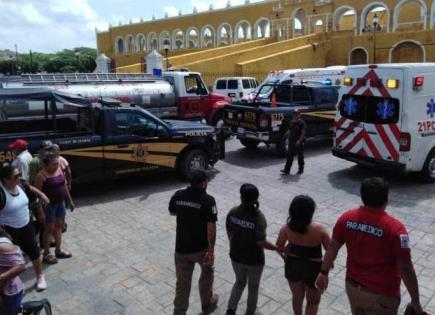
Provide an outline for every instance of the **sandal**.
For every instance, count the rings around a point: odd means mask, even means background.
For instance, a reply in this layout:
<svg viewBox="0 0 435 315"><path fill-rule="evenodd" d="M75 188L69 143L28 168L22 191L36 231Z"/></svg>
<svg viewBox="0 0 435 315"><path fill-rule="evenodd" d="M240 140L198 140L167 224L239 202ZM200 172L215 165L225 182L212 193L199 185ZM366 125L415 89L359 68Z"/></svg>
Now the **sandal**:
<svg viewBox="0 0 435 315"><path fill-rule="evenodd" d="M55 254L57 258L61 259L65 259L73 257L71 256L73 255L69 252L65 251L59 251L61 252L56 252L56 254Z"/></svg>
<svg viewBox="0 0 435 315"><path fill-rule="evenodd" d="M56 258L57 257L55 257L50 253L46 255L43 258L43 262L49 264L56 264L58 262Z"/></svg>

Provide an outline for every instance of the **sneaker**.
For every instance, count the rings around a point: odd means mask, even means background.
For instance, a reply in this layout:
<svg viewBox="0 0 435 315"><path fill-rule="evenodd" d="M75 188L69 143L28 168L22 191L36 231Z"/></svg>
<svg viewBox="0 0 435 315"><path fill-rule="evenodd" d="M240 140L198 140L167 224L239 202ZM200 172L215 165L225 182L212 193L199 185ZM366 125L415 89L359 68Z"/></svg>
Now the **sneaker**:
<svg viewBox="0 0 435 315"><path fill-rule="evenodd" d="M299 175L303 174L303 169L299 169L297 173L297 175Z"/></svg>
<svg viewBox="0 0 435 315"><path fill-rule="evenodd" d="M281 173L285 175L289 175L289 171L287 171L283 169L279 171L281 172Z"/></svg>
<svg viewBox="0 0 435 315"><path fill-rule="evenodd" d="M36 291L40 292L46 289L47 289L47 284L45 278L46 277L42 274L41 274L37 277L36 286Z"/></svg>
<svg viewBox="0 0 435 315"><path fill-rule="evenodd" d="M209 314L215 310L217 309L217 305L219 301L219 295L215 293L213 293L209 303L209 305L205 306L202 307L202 310L203 314Z"/></svg>

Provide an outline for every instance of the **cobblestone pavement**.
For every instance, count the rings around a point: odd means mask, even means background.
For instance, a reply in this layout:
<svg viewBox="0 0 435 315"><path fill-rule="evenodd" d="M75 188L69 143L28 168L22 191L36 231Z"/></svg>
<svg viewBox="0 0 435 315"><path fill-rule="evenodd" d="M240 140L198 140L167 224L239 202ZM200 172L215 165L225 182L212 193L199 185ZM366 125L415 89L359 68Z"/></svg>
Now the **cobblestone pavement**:
<svg viewBox="0 0 435 315"><path fill-rule="evenodd" d="M68 215L68 231L64 236L64 247L73 253L74 257L45 268L49 289L42 293L37 293L31 288L33 284L33 273L30 263L24 277L27 289L25 300L46 297L51 301L55 314L171 314L175 282L173 255L175 235L175 218L168 215L167 205L171 194L187 185L175 175L168 173L127 180L84 187L75 187L77 209ZM360 204L359 187L361 179L376 172L361 169L348 162L333 157L329 152L330 144L326 142L308 144L306 150L306 172L300 177L295 176L281 177L279 173L284 161L276 157L274 149L261 146L256 151L247 151L234 139L227 143L226 160L217 163L208 191L216 197L219 210L218 234L217 238L215 287L221 298L215 314L224 314L234 277L228 254L228 243L224 227L225 217L230 208L239 202L238 189L243 182L255 183L260 189L260 205L268 221L268 238L274 241L281 226L285 223L290 200L297 194L310 194L318 205L314 220L324 223L331 229L340 213L349 208ZM435 185L422 184L413 176L385 174L391 184L391 190L389 211L406 224L410 233L413 258L418 273L422 303L427 310L435 313ZM282 260L276 253L266 252L266 265L262 279L258 304L259 310L265 315L291 314L291 296L285 279ZM319 314L350 314L349 306L344 289L345 264L345 251L342 249L331 275L330 286L322 298ZM188 314L199 314L200 307L197 283L199 271L196 267ZM245 311L246 291L239 305L239 313ZM409 301L409 297L404 290L401 308Z"/></svg>

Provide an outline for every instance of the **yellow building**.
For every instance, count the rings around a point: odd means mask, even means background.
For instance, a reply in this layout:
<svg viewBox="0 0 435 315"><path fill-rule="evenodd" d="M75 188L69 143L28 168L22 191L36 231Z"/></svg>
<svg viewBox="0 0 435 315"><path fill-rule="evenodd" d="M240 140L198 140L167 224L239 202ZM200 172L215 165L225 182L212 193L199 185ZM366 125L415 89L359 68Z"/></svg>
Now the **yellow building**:
<svg viewBox="0 0 435 315"><path fill-rule="evenodd" d="M268 0L251 4L248 0L244 5L232 6L229 0L226 8L216 10L211 6L208 11L187 14L148 21L110 27L108 31L96 33L98 51L104 53L113 60L114 68L119 72L135 72L144 71L144 57L155 48L165 54L164 47L168 48L168 62L174 67L184 67L204 73L210 85L216 76L227 75L252 75L261 80L271 70L288 68L367 63L425 61L435 61L435 0L385 0L381 1L359 0Z"/></svg>

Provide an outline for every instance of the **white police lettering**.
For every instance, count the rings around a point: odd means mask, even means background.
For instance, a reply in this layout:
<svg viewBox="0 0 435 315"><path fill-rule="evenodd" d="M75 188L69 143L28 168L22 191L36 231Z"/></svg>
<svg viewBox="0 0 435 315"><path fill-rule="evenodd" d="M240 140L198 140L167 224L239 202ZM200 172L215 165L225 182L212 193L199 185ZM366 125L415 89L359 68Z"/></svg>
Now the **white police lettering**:
<svg viewBox="0 0 435 315"><path fill-rule="evenodd" d="M378 237L382 237L384 232L383 229L381 229L377 227L363 223L351 221L347 221L346 224L346 228L351 230L358 231L372 235Z"/></svg>
<svg viewBox="0 0 435 315"><path fill-rule="evenodd" d="M195 202L182 200L175 201L177 206L188 207L198 209L202 208L200 204Z"/></svg>
<svg viewBox="0 0 435 315"><path fill-rule="evenodd" d="M409 242L409 238L408 234L400 234L400 238L401 248L410 248Z"/></svg>
<svg viewBox="0 0 435 315"><path fill-rule="evenodd" d="M230 219L232 223L240 226L244 228L254 229L255 228L255 224L252 222L251 222L241 219L231 216L230 215Z"/></svg>

